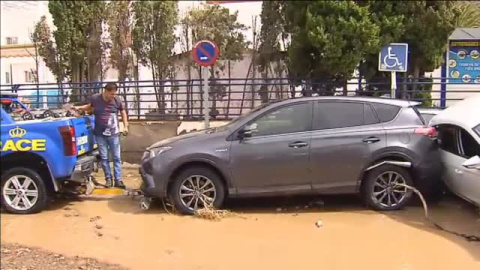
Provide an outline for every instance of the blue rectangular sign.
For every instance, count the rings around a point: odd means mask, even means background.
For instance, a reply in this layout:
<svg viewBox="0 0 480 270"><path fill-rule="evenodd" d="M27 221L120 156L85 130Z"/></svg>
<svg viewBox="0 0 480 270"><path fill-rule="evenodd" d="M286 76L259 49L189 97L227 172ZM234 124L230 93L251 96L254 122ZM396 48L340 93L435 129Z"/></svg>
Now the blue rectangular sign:
<svg viewBox="0 0 480 270"><path fill-rule="evenodd" d="M379 71L396 72L407 72L408 62L408 44L402 43L391 43L384 47L383 47L379 54Z"/></svg>
<svg viewBox="0 0 480 270"><path fill-rule="evenodd" d="M449 44L448 67L448 72L447 76L450 78L450 82L476 83L480 83L480 40L451 40Z"/></svg>

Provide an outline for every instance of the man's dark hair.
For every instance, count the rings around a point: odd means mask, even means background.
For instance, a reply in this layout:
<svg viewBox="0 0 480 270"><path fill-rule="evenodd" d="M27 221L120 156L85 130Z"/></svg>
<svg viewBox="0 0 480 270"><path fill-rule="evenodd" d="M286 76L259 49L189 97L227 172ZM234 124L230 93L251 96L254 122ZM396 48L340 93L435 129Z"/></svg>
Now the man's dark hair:
<svg viewBox="0 0 480 270"><path fill-rule="evenodd" d="M117 89L117 85L115 83L109 82L111 83L107 83L105 86L105 90L108 91L116 91Z"/></svg>

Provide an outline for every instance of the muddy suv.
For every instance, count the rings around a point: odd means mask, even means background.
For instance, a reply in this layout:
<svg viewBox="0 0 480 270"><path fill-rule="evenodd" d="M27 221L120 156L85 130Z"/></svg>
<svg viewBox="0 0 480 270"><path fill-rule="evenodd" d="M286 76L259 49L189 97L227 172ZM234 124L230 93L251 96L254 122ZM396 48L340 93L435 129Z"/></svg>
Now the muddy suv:
<svg viewBox="0 0 480 270"><path fill-rule="evenodd" d="M180 212L190 214L207 206L220 207L227 197L268 196L299 194L337 194L360 193L368 206L378 210L394 210L402 208L411 200L412 192L403 185L415 186L425 193L431 193L438 184L439 163L434 128L427 126L416 107L419 103L400 100L350 97L314 97L288 100L266 104L234 120L225 126L192 133L167 139L154 144L146 150L142 158L140 172L144 181L143 190L147 196L159 198L169 197Z"/></svg>

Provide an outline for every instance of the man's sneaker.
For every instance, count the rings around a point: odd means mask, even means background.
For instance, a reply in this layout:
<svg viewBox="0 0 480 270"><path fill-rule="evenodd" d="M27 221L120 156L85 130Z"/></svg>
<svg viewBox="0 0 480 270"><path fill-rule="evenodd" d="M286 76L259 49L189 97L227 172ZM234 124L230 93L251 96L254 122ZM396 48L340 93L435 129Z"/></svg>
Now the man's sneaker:
<svg viewBox="0 0 480 270"><path fill-rule="evenodd" d="M125 189L126 188L122 181L116 181L115 183L115 187L117 187L121 189Z"/></svg>
<svg viewBox="0 0 480 270"><path fill-rule="evenodd" d="M106 179L106 186L110 188L113 187L113 184L111 179Z"/></svg>

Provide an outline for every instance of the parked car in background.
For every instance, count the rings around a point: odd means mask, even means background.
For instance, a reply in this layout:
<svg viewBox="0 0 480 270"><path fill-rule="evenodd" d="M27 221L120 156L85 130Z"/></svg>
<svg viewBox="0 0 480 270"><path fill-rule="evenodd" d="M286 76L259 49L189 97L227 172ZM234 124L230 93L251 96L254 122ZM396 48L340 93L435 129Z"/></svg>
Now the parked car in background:
<svg viewBox="0 0 480 270"><path fill-rule="evenodd" d="M142 189L147 196L159 198L169 197L181 213L192 214L197 210L209 206L220 207L226 197L248 197L293 194L337 194L360 193L367 205L377 210L397 210L407 205L412 196L412 192L400 184L412 185L427 193L434 189L439 180L439 161L436 141L431 138L436 133L433 127L428 127L416 108L420 103L392 99L349 97L313 97L281 101L263 105L221 127L187 134L158 142L147 149L142 157L140 171L144 183Z"/></svg>
<svg viewBox="0 0 480 270"><path fill-rule="evenodd" d="M443 170L442 177L447 187L454 193L480 207L480 94L470 98L460 101L433 117L430 124L438 129L438 138L440 146L440 155L443 166Z"/></svg>

